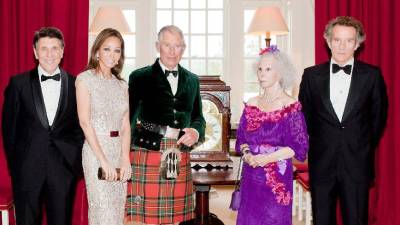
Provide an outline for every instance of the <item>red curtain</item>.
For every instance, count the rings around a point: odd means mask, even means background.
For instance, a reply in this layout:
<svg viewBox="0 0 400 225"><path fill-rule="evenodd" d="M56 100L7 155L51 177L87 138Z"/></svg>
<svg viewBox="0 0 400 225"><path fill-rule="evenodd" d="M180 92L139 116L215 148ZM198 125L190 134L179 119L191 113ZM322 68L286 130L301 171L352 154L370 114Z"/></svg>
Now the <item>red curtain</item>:
<svg viewBox="0 0 400 225"><path fill-rule="evenodd" d="M64 34L65 42L64 57L62 63L62 67L67 71L75 75L83 69L87 62L88 52L88 32L89 0L20 0L15 1L5 0L0 0L0 14L1 16L0 25L3 31L0 37L0 42L4 51L0 55L0 111L2 111L3 100L4 96L4 90L11 76L33 68L35 63L32 47L32 41L34 32L44 26L54 26L59 28ZM86 199L83 180L81 180L78 185L74 208L73 225L87 224L87 214ZM3 147L2 140L0 137L0 185L3 186L11 187Z"/></svg>
<svg viewBox="0 0 400 225"><path fill-rule="evenodd" d="M400 107L400 45L399 41L400 31L400 2L396 0L315 0L315 17L316 63L320 63L329 59L328 52L323 37L323 33L325 26L329 20L338 16L352 16L358 19L363 23L366 34L366 40L357 58L371 64L379 66L382 70L384 78L386 82L389 99L389 109L388 122L383 139L376 154L376 178L374 187L370 190L370 202L369 225L393 225L400 224L400 153L399 148L400 144L400 140L396 134L400 135L400 117L398 116Z"/></svg>

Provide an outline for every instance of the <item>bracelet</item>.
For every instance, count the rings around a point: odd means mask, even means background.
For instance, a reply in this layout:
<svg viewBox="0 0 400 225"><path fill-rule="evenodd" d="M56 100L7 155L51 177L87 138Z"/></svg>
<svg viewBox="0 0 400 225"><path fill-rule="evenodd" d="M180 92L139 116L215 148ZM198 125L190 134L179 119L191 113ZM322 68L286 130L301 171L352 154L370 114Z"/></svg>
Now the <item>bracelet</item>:
<svg viewBox="0 0 400 225"><path fill-rule="evenodd" d="M240 151L244 154L246 154L250 152L250 149L248 145L247 144L243 144L240 148Z"/></svg>

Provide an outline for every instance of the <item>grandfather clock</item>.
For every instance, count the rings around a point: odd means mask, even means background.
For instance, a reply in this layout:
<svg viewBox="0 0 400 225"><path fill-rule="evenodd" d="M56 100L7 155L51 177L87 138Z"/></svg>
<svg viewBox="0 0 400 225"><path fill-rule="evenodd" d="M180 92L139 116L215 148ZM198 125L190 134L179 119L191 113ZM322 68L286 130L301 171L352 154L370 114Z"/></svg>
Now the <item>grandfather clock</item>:
<svg viewBox="0 0 400 225"><path fill-rule="evenodd" d="M206 123L205 141L194 149L191 153L192 166L201 167L207 167L211 169L215 167L227 167L231 166L232 162L229 157L230 120L231 113L230 108L230 92L231 88L217 76L199 76L200 84L200 92L202 99L203 113Z"/></svg>

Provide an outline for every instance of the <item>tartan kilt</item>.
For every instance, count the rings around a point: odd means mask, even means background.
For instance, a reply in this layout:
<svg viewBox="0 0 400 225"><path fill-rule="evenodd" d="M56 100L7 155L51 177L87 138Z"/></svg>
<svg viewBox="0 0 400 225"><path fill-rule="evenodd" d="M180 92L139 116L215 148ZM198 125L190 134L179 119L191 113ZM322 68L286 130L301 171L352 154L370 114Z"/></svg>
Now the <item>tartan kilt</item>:
<svg viewBox="0 0 400 225"><path fill-rule="evenodd" d="M132 180L128 184L128 193L126 205L126 221L132 221L150 224L156 224L175 223L190 220L195 218L194 210L193 189L190 161L190 154L187 152L182 152L182 159L179 164L180 173L176 179L168 180L160 175L161 155L161 151L152 151L136 146L134 146L130 153L132 168ZM160 146L161 150L178 147L175 139L163 138Z"/></svg>

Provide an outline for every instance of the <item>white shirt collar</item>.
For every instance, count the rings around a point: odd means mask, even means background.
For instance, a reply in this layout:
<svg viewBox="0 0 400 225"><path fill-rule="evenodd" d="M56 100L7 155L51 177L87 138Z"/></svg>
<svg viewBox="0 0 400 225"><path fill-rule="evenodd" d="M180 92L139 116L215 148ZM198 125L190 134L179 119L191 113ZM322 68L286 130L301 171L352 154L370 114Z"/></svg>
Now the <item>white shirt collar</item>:
<svg viewBox="0 0 400 225"><path fill-rule="evenodd" d="M353 67L354 61L354 57L353 57L347 61L343 66L350 65L352 65ZM336 64L340 65L340 64L336 62L332 57L331 59L331 66L332 64Z"/></svg>
<svg viewBox="0 0 400 225"><path fill-rule="evenodd" d="M40 65L39 63L38 68L38 73L39 79L41 75L50 76L60 73L60 69L58 66L56 69L52 74L48 74Z"/></svg>
<svg viewBox="0 0 400 225"><path fill-rule="evenodd" d="M354 62L355 60L353 56L352 58L347 61L343 66L349 65L353 66L351 68L351 72L350 74L351 76L354 69ZM330 66L330 74L334 74L332 72L332 66L333 64L337 64L339 65L339 63L338 63L332 58L331 57ZM336 72L335 74L337 74Z"/></svg>
<svg viewBox="0 0 400 225"><path fill-rule="evenodd" d="M161 62L160 58L158 61L160 66L161 66L163 72L165 73L165 70L170 70ZM173 71L178 71L178 66L179 65L175 66L172 70Z"/></svg>

